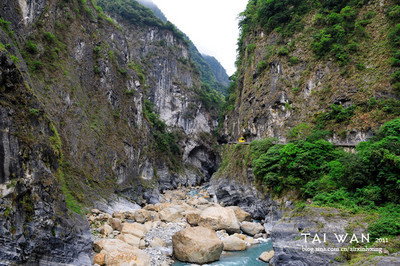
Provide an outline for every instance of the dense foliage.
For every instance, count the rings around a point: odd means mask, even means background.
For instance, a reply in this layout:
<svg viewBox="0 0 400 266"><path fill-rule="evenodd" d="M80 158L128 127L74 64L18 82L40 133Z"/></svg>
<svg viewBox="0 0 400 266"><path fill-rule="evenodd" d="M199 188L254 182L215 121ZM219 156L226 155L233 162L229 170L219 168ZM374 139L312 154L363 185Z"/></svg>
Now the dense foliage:
<svg viewBox="0 0 400 266"><path fill-rule="evenodd" d="M279 194L292 189L299 191L302 198L312 198L314 202L324 205L349 208L354 211L363 210L374 210L382 208L389 208L400 203L400 117L384 124L373 138L365 142L361 142L356 148L357 153L348 153L320 138L327 135L323 132L315 131L307 137L287 144L276 144L273 139L255 141L251 144L253 153L252 164L254 173L257 179L263 182L273 193ZM381 233L392 235L400 234L399 212L390 212L370 227L376 237Z"/></svg>
<svg viewBox="0 0 400 266"><path fill-rule="evenodd" d="M204 84L208 87L222 94L226 94L227 86L217 80L215 75L213 72L212 68L210 66L199 52L195 46L190 40L189 42L189 50L191 57L191 58L198 69L200 71L201 81Z"/></svg>
<svg viewBox="0 0 400 266"><path fill-rule="evenodd" d="M202 56L206 62L207 62L211 69L217 81L225 85L226 88L229 84L229 77L226 72L226 71L219 61L214 57L203 54L202 55Z"/></svg>
<svg viewBox="0 0 400 266"><path fill-rule="evenodd" d="M157 17L163 21L167 22L167 19L163 13L158 7L158 6L153 3L152 1L148 0L137 0L140 4L146 7L151 9L155 15Z"/></svg>
<svg viewBox="0 0 400 266"><path fill-rule="evenodd" d="M333 145L318 137L326 135L317 130L307 137L285 145L278 144L270 145L272 140L257 141L253 142L255 156L253 162L254 172L257 178L261 179L277 193L285 189L299 189L304 197L313 197L317 191L324 191L328 192L332 189L344 188L347 192L360 192L364 190L373 189L376 197L373 201L377 204L389 201L396 203L400 203L400 149L400 118L384 123L375 137L368 141L360 143L357 147L357 153L347 153L340 149L336 149ZM265 150L265 142L269 144ZM260 154L260 146L264 147Z"/></svg>
<svg viewBox="0 0 400 266"><path fill-rule="evenodd" d="M118 14L125 19L136 25L143 25L163 27L164 22L157 18L154 14L150 9L143 6L134 0L116 0L112 1L104 0L97 0L97 4L101 7L106 11Z"/></svg>
<svg viewBox="0 0 400 266"><path fill-rule="evenodd" d="M223 110L225 113L234 110L234 107L237 96L237 87L238 73L236 72L228 79L230 79L230 83L228 88L227 90L227 94L225 97L225 102L223 108Z"/></svg>
<svg viewBox="0 0 400 266"><path fill-rule="evenodd" d="M366 13L361 20L357 20L360 7L368 2L368 0L354 0L350 1L334 0L326 1L304 0L251 0L248 5L246 10L241 14L241 20L239 24L241 31L241 36L239 39L239 53L244 50L244 37L254 30L261 28L268 33L274 30L284 36L289 36L299 30L304 28L304 23L303 18L312 10L319 10L314 18L314 22L316 30L311 43L311 47L317 57L322 57L328 55L332 55L336 58L340 65L346 65L349 60L349 56L357 50L357 40L366 36L364 27L370 23L370 19L374 16L374 12Z"/></svg>
<svg viewBox="0 0 400 266"><path fill-rule="evenodd" d="M143 113L146 118L149 122L151 126L151 131L154 137L155 141L155 148L159 155L164 156L167 161L168 166L171 170L175 171L180 169L180 163L182 152L178 144L179 137L177 136L178 132L170 132L167 130L167 126L164 121L161 120L159 116L154 110L154 104L149 101L150 100L145 100L143 109Z"/></svg>
<svg viewBox="0 0 400 266"><path fill-rule="evenodd" d="M221 109L223 101L224 101L223 96L218 92L204 84L203 84L201 88L197 89L196 90L197 95L197 99L201 101L206 109L212 114L216 116L217 116Z"/></svg>
<svg viewBox="0 0 400 266"><path fill-rule="evenodd" d="M171 22L167 21L165 22L157 17L150 8L145 7L140 4L134 0L117 0L113 1L103 0L97 0L97 4L103 9L107 12L117 14L134 25L151 26L167 29L172 31L176 37L186 42L187 41L182 32L177 29Z"/></svg>
<svg viewBox="0 0 400 266"><path fill-rule="evenodd" d="M400 5L394 5L388 12L388 17L392 25L391 29L388 36L392 49L392 53L391 64L395 71L395 72L391 74L391 82L394 89L400 95Z"/></svg>

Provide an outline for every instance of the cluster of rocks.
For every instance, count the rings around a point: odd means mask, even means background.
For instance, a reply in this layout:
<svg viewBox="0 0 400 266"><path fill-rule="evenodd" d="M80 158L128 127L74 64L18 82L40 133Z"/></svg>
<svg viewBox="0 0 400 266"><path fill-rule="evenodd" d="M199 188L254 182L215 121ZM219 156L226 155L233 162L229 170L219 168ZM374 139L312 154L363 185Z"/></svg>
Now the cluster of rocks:
<svg viewBox="0 0 400 266"><path fill-rule="evenodd" d="M94 263L98 265L111 265L117 262L136 265L171 265L173 261L172 256L181 261L202 264L218 260L223 251L241 251L252 245L259 243L259 238L265 238L264 227L259 223L253 222L250 214L235 206L223 207L217 203L211 201L209 195L205 190L201 190L195 195L190 195L190 189L185 188L180 190L165 191L160 203L147 205L137 211L115 212L112 215L93 209L87 218L91 226L93 236L95 240L94 249L95 254Z"/></svg>

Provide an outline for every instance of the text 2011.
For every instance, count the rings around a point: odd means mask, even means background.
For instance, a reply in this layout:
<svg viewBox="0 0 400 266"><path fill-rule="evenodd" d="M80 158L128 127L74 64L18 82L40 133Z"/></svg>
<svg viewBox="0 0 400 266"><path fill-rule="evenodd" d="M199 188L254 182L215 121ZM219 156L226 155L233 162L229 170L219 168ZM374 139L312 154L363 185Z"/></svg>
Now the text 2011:
<svg viewBox="0 0 400 266"><path fill-rule="evenodd" d="M382 243L388 243L389 242L388 238L379 238L375 240L377 241L375 242Z"/></svg>

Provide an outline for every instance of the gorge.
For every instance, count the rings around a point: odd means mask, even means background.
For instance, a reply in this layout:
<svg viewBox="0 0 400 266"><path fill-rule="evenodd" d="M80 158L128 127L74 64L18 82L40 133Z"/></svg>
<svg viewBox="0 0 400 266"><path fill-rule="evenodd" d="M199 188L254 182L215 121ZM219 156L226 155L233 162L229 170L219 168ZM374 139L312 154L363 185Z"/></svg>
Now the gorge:
<svg viewBox="0 0 400 266"><path fill-rule="evenodd" d="M250 0L239 21L237 72L226 87L226 74L212 57L202 56L191 41L151 5L149 10L134 0L2 0L0 3L0 265L92 265L95 254L101 254L106 245L93 249L93 243L103 225L103 235L115 240L119 233L104 234L105 224L129 214L137 222L137 209L159 212L154 209L160 201L187 200L185 197L175 198L181 190L207 184L203 195L218 202L179 203L179 219L189 219L186 212L192 208L235 206L250 214L253 219L262 220L266 234L270 236L275 255L271 262L273 265L328 265L346 263L395 265L400 263L400 7L396 1L283 1ZM370 248L380 248L381 252L351 252L363 243L336 243L335 234L371 234ZM326 234L326 242L317 246L310 239L304 243L303 232L313 236ZM310 248L327 248L318 252L309 252ZM247 141L243 144L236 143L241 136ZM170 257L159 263L172 263Z"/></svg>

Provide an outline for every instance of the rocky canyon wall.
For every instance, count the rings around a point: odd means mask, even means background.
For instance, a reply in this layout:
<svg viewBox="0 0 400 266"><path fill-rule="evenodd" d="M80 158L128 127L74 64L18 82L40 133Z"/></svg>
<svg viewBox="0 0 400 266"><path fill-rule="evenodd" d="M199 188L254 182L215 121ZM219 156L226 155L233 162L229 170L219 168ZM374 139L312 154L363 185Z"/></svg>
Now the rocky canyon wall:
<svg viewBox="0 0 400 266"><path fill-rule="evenodd" d="M117 195L139 202L157 202L160 191L183 185L194 185L209 179L218 166L218 156L212 146L212 133L216 125L216 115L208 110L199 95L201 91L200 75L190 58L187 43L171 26L167 27L163 22L136 23L117 13L106 14L92 1L5 0L0 3L0 50L1 128L0 159L1 163L0 228L0 264L36 262L90 264L91 238L88 224L82 217L84 210L91 206L103 206L116 199ZM155 20L154 15L143 9L144 14Z"/></svg>

